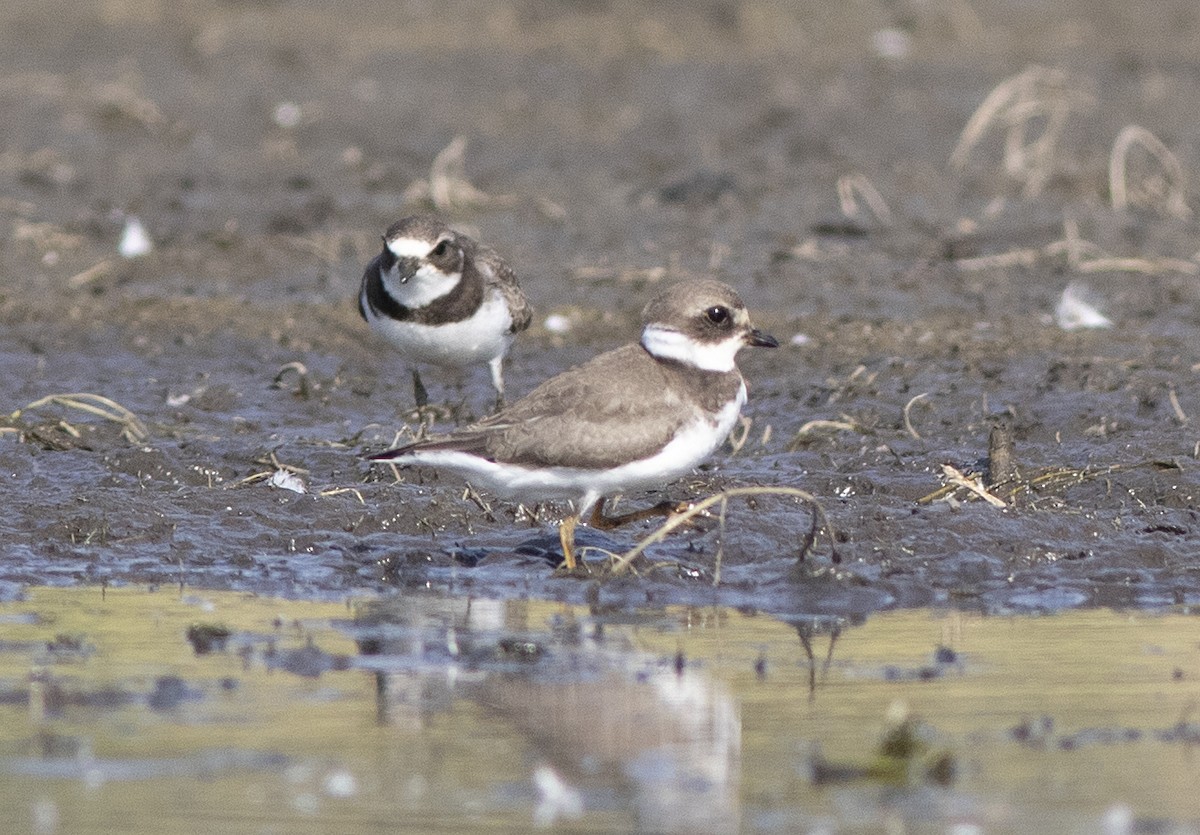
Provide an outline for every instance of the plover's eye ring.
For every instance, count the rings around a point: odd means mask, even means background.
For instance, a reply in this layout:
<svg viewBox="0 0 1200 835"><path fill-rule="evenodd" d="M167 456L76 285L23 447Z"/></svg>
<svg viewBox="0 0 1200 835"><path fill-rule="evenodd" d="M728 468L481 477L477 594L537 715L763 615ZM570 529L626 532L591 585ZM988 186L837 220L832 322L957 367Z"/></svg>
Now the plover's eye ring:
<svg viewBox="0 0 1200 835"><path fill-rule="evenodd" d="M720 305L716 305L707 309L704 314L710 322L719 326L724 326L728 324L730 320L730 312L728 308Z"/></svg>

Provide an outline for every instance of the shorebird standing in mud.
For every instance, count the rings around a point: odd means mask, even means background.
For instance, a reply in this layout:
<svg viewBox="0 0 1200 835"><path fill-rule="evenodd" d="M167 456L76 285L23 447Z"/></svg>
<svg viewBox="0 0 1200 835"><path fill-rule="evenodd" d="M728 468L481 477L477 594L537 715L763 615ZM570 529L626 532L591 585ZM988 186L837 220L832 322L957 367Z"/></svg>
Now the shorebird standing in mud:
<svg viewBox="0 0 1200 835"><path fill-rule="evenodd" d="M529 326L533 313L511 267L494 251L430 216L411 216L394 223L385 233L383 251L366 266L358 300L360 313L370 326L397 347L411 362L453 367L463 367L486 362L490 369L498 410L503 404L503 361L516 334ZM427 393L415 364L412 371L415 398L419 409L428 403Z"/></svg>
<svg viewBox="0 0 1200 835"><path fill-rule="evenodd" d="M591 523L605 528L616 522L601 514L605 496L663 485L691 471L726 439L736 422L748 394L734 359L743 346L777 347L777 340L753 327L743 302L731 287L713 280L692 280L671 287L644 307L641 341L613 350L546 381L524 398L492 416L459 430L370 456L372 460L451 471L498 495L525 501L573 500L575 512L561 522L559 532L566 569L575 569L574 530L581 517L594 510Z"/></svg>

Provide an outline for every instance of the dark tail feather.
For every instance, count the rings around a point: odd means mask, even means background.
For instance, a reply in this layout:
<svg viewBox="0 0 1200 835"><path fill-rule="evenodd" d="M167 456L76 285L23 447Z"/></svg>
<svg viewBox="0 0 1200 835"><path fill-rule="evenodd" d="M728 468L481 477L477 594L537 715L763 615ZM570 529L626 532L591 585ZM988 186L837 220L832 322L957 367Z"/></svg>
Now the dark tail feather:
<svg viewBox="0 0 1200 835"><path fill-rule="evenodd" d="M483 433L464 435L455 435L438 438L431 438L381 452L367 455L365 459L375 461L388 461L403 457L408 454L421 451L458 451L486 457L486 438Z"/></svg>
<svg viewBox="0 0 1200 835"><path fill-rule="evenodd" d="M382 452L370 454L365 456L366 460L377 461L381 461L392 460L402 456L411 450L413 445L395 448Z"/></svg>

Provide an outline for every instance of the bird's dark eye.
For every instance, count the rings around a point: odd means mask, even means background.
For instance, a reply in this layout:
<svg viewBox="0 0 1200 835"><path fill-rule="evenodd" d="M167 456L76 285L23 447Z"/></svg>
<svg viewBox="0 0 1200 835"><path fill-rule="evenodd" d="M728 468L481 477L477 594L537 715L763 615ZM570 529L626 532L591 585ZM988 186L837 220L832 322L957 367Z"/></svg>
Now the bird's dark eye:
<svg viewBox="0 0 1200 835"><path fill-rule="evenodd" d="M447 252L449 247L448 242L442 238L432 250L431 255L435 257L443 257Z"/></svg>
<svg viewBox="0 0 1200 835"><path fill-rule="evenodd" d="M709 308L705 311L705 315L711 323L720 326L726 325L730 320L730 313L729 309L723 306L718 305Z"/></svg>

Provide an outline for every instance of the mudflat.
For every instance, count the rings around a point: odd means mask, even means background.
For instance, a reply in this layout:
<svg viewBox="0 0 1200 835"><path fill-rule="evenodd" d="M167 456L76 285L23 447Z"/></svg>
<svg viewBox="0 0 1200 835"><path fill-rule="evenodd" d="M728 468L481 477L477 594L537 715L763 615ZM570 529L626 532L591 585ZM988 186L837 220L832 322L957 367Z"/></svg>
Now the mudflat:
<svg viewBox="0 0 1200 835"><path fill-rule="evenodd" d="M0 8L0 95L5 115L0 200L0 433L0 578L12 594L27 583L170 582L317 597L421 583L583 600L594 584L551 577L554 507L521 509L469 495L453 480L366 464L360 455L417 431L407 367L356 315L356 287L385 227L407 212L436 211L505 254L538 309L533 329L516 343L506 375L511 395L636 335L639 310L667 281L712 275L739 288L759 325L786 344L741 360L751 388L746 424L698 476L665 489L679 501L749 485L803 488L821 500L842 562L832 565L825 536L795 571L809 510L783 494L729 500L723 527L711 520L649 549L642 576L603 586L614 604L712 599L787 615L810 611L859 616L879 608L946 603L992 611L1110 605L1154 607L1200 600L1196 516L1200 251L1186 176L1197 165L1200 28L1194 3L982 2L887 7L776 3L491 2L338 4L108 1L90 5L16 1ZM486 373L426 375L442 426L470 419L489 405ZM988 478L988 437L997 426L1012 453L1003 478ZM653 529L649 524L580 542L622 553ZM153 246L137 248L135 217ZM625 497L630 508L662 495ZM722 584L711 587L719 549Z"/></svg>

